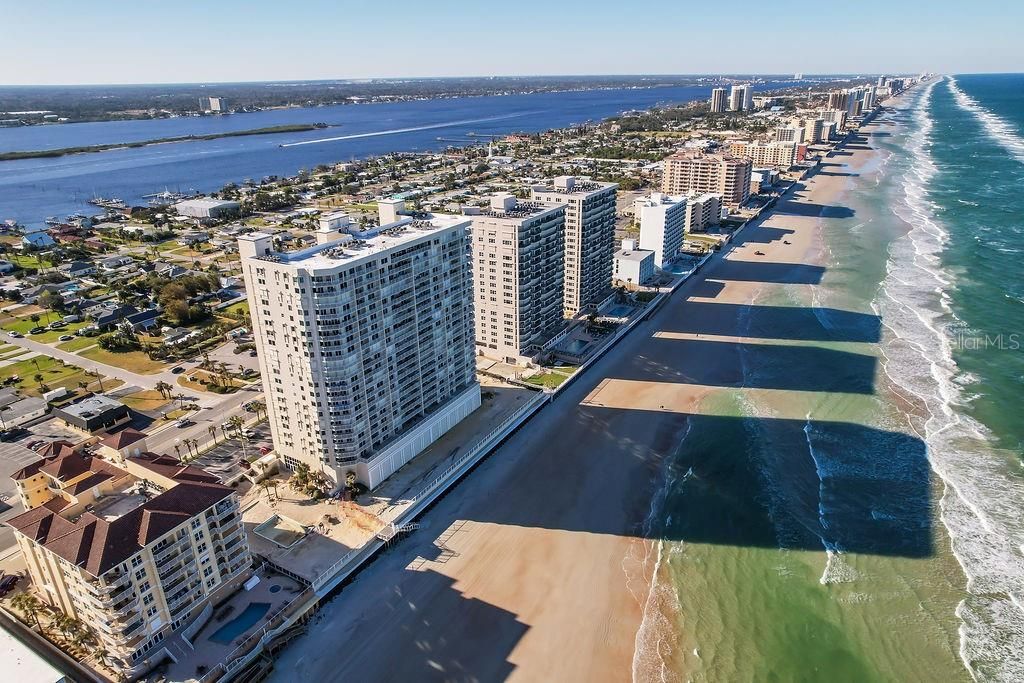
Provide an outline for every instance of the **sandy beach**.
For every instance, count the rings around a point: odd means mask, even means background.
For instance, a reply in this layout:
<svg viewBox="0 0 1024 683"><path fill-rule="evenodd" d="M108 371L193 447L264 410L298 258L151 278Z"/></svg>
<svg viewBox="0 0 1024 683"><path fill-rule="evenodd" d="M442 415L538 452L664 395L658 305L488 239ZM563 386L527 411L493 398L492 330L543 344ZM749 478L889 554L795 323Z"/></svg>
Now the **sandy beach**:
<svg viewBox="0 0 1024 683"><path fill-rule="evenodd" d="M600 681L651 680L662 660L674 661L673 651L687 648L687 633L672 633L679 619L651 588L660 550L648 523L667 465L710 391L747 386L739 347L764 343L762 334L750 339L736 333L750 329L746 308L768 288L814 284L824 255L817 218L834 206L850 177L873 153L865 144L855 144L828 159L813 179L792 189L769 218L745 228L727 252L717 256L662 307L506 443L424 517L421 529L387 552L319 612L308 632L278 655L272 680L441 680ZM782 317L789 325L800 326L800 317ZM775 387L748 388L770 396Z"/></svg>

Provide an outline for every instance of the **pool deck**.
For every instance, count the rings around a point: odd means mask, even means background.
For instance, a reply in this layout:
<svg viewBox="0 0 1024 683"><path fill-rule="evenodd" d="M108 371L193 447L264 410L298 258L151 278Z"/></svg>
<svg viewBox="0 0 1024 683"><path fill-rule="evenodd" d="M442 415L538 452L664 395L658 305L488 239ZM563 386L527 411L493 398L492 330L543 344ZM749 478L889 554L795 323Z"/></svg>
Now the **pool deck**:
<svg viewBox="0 0 1024 683"><path fill-rule="evenodd" d="M480 407L385 481L382 485L351 503L334 500L314 501L290 489L283 477L277 477L276 499L271 501L262 486L255 486L242 498L242 513L252 553L311 583L326 573L349 552L366 546L410 504L410 498L442 473L455 459L471 449L535 396L535 392L484 377L481 388L484 396ZM253 530L276 514L315 530L285 549Z"/></svg>
<svg viewBox="0 0 1024 683"><path fill-rule="evenodd" d="M213 615L192 640L192 650L179 634L167 645L168 649L178 661L169 665L164 674L167 681L186 681L198 679L197 668L203 666L211 669L226 658L242 640L265 625L267 617L275 613L298 596L303 590L298 581L266 569L262 569L255 575L260 577L260 582L250 592L241 587L222 605L215 609ZM266 615L235 638L231 643L225 644L212 641L208 638L219 629L243 613L249 603L270 603ZM281 585L281 591L271 592L270 588L275 585ZM228 608L230 612L218 620L218 614L222 614Z"/></svg>

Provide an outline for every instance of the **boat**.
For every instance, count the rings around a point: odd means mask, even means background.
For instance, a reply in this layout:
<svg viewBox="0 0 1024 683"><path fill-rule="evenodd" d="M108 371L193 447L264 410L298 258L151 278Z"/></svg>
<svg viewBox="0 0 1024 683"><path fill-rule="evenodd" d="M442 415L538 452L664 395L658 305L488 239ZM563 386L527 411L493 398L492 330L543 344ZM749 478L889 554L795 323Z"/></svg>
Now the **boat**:
<svg viewBox="0 0 1024 683"><path fill-rule="evenodd" d="M108 198L100 197L95 197L89 200L89 203L103 208L112 209L128 209L128 204L119 198L113 197Z"/></svg>

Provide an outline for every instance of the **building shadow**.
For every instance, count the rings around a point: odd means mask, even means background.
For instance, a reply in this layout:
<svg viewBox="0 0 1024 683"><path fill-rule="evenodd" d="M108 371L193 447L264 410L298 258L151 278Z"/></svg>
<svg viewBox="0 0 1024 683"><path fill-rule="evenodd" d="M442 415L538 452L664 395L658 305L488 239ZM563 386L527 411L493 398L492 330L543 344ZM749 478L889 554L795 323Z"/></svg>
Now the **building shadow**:
<svg viewBox="0 0 1024 683"><path fill-rule="evenodd" d="M825 270L822 266L794 263L775 263L751 261L739 261L731 259L724 259L715 266L709 277L718 280L757 282L784 284L805 284L816 285L821 283Z"/></svg>
<svg viewBox="0 0 1024 683"><path fill-rule="evenodd" d="M733 242L737 244L752 243L766 244L784 239L788 236L794 234L794 230L786 228L778 228L759 224L746 227L742 234Z"/></svg>
<svg viewBox="0 0 1024 683"><path fill-rule="evenodd" d="M813 308L751 305L695 301L687 301L685 305L687 314L673 317L661 326L665 332L736 336L771 339L870 343L880 341L881 321L877 315L830 308Z"/></svg>
<svg viewBox="0 0 1024 683"><path fill-rule="evenodd" d="M653 362L638 358L637 373L621 377L627 380L655 381L661 377L672 381L706 386L756 388L793 391L873 394L877 360L875 356L813 346L758 343L740 343L689 338L674 338L667 336L655 336L654 343L671 346L671 353L676 359L668 375ZM715 361L713 366L706 362L712 357Z"/></svg>
<svg viewBox="0 0 1024 683"><path fill-rule="evenodd" d="M924 442L913 436L850 423L693 415L688 418L694 439L688 439L672 461L673 480L664 505L672 518L661 531L662 536L687 542L737 546L839 551L903 557L927 557L933 553L930 494L930 474Z"/></svg>
<svg viewBox="0 0 1024 683"><path fill-rule="evenodd" d="M790 215L795 216L819 217L828 218L850 218L855 215L855 211L849 207L814 203L786 201L779 204L776 213L782 216Z"/></svg>
<svg viewBox="0 0 1024 683"><path fill-rule="evenodd" d="M358 647L342 647L332 654L336 674L326 677L327 681L350 681L354 679L369 682L402 681L506 681L516 668L509 660L509 655L530 628L511 612L473 597L468 597L454 587L454 580L434 570L402 571L400 582L390 585L360 624Z"/></svg>

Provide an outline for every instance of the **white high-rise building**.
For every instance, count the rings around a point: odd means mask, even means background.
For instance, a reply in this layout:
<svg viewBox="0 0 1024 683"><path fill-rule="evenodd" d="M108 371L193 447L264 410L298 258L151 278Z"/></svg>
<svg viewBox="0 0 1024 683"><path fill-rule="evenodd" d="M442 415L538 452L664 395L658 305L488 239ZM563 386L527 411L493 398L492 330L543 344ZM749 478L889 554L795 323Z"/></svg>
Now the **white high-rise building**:
<svg viewBox="0 0 1024 683"><path fill-rule="evenodd" d="M721 113L726 111L727 103L727 92L725 88L718 87L712 90L710 102L710 111L713 113Z"/></svg>
<svg viewBox="0 0 1024 683"><path fill-rule="evenodd" d="M661 193L652 193L646 197L638 198L634 203L635 216L640 225L639 247L644 250L654 251L654 265L658 268L662 268L676 256L683 243L687 214L687 199L682 196L672 196Z"/></svg>
<svg viewBox="0 0 1024 683"><path fill-rule="evenodd" d="M407 216L364 232L344 233L320 227L317 245L295 252L274 253L270 234L255 233L239 237L239 249L275 448L290 468L301 462L323 471L340 486L350 476L372 489L481 405L475 373L472 288L467 217L424 215Z"/></svg>
<svg viewBox="0 0 1024 683"><path fill-rule="evenodd" d="M873 86L866 89L863 94L862 111L863 113L867 113L873 110L876 104L876 88Z"/></svg>
<svg viewBox="0 0 1024 683"><path fill-rule="evenodd" d="M742 109L748 111L753 109L753 87L750 83L743 86L743 94Z"/></svg>
<svg viewBox="0 0 1024 683"><path fill-rule="evenodd" d="M602 183L572 176L561 176L554 179L552 185L532 187L531 198L549 206L565 206L564 289L564 310L566 317L571 317L583 310L595 307L611 294L613 256L615 251L616 183Z"/></svg>
<svg viewBox="0 0 1024 683"><path fill-rule="evenodd" d="M514 364L528 362L563 325L565 206L550 206L535 202L519 202L510 194L492 196L490 209L472 216L472 251L476 346L483 355Z"/></svg>
<svg viewBox="0 0 1024 683"><path fill-rule="evenodd" d="M745 86L739 85L733 85L730 90L729 105L729 111L741 111L743 107Z"/></svg>

